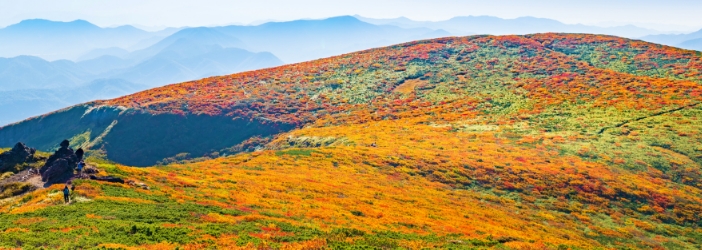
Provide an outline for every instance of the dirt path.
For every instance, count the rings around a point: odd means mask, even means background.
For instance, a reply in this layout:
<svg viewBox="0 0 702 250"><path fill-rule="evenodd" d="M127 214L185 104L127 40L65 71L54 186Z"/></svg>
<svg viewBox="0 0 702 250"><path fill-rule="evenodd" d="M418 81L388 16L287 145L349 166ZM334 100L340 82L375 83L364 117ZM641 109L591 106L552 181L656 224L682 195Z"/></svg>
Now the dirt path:
<svg viewBox="0 0 702 250"><path fill-rule="evenodd" d="M39 175L38 170L31 168L21 171L15 174L4 180L0 181L0 185L19 182L24 183L29 183L32 187L25 192L17 195L14 197L22 196L32 191L45 188L45 184L42 180L41 176Z"/></svg>
<svg viewBox="0 0 702 250"><path fill-rule="evenodd" d="M4 180L0 181L0 185L8 183L17 182L26 182L30 179L34 178L35 177L39 177L39 181L41 182L41 178L38 172L38 170L31 168L24 170L17 173ZM36 187L43 187L43 183L41 185Z"/></svg>
<svg viewBox="0 0 702 250"><path fill-rule="evenodd" d="M695 103L677 108L670 110L655 113L648 116L647 116L636 118L632 120L626 120L612 127L605 127L600 130L597 134L601 134L607 130L608 129L613 128L617 128L627 124L631 122L639 121L645 119L653 117L671 113L685 109L694 107L702 103L697 102L699 103Z"/></svg>
<svg viewBox="0 0 702 250"><path fill-rule="evenodd" d="M46 184L46 183L42 181L42 179L40 175L36 175L31 177L26 181L26 182L34 186L38 189L44 188Z"/></svg>

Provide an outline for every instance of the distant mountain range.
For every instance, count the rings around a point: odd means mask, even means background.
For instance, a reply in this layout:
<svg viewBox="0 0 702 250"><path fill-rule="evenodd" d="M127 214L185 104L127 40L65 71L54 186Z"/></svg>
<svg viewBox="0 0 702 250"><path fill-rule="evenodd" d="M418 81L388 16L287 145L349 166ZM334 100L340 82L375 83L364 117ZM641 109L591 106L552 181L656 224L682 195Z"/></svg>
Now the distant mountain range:
<svg viewBox="0 0 702 250"><path fill-rule="evenodd" d="M141 42L156 38L163 38L179 30L174 28L165 29L158 32L149 32L127 25L114 28L102 28L83 20L78 20L70 22L59 22L40 19L31 19L0 29L0 39L2 46L0 46L0 57L13 57L23 55L37 56L48 60L69 59L76 59L81 55L92 49L115 47L126 48L137 45Z"/></svg>
<svg viewBox="0 0 702 250"><path fill-rule="evenodd" d="M238 48L244 45L237 39L208 28L183 29L182 30L145 49L119 54L112 53L118 50L103 50L105 56L93 52L92 59L75 62L67 60L59 60L50 62L40 58L31 56L21 56L10 58L0 58L0 88L6 90L72 88L81 86L96 79L120 79L150 87L213 76L281 65L283 62L269 52L252 52Z"/></svg>
<svg viewBox="0 0 702 250"><path fill-rule="evenodd" d="M455 35L489 34L494 35L519 34L545 33L547 32L580 33L612 35L630 38L636 38L651 42L688 49L702 51L702 30L688 34L664 34L665 32L643 28L632 25L605 27L591 26L579 24L566 24L550 19L530 17L521 17L513 19L505 19L489 16L475 16L455 17L448 20L435 22L425 21L415 21L404 17L389 19L376 19L359 16L353 16L361 21L378 25L391 25L406 28L416 28L420 27L445 30Z"/></svg>
<svg viewBox="0 0 702 250"><path fill-rule="evenodd" d="M377 19L354 16L358 19L365 22L378 25L392 25L405 28L413 28L422 27L434 29L442 29L457 35L486 34L497 35L518 34L526 34L552 32L575 33L603 34L634 38L654 34L659 34L663 32L630 25L614 27L605 27L591 26L579 24L565 24L552 19L529 17L521 17L513 19L506 19L490 16L469 16L455 17L448 20L435 22L425 21L415 21L404 17L391 19Z"/></svg>
<svg viewBox="0 0 702 250"><path fill-rule="evenodd" d="M422 27L416 28L404 28L388 25L374 25L350 16L342 16L320 20L300 20L288 22L272 22L254 26L228 26L211 28L241 40L253 50L258 51L270 51L287 63L301 62L350 52L409 41L450 36L453 34L443 30Z"/></svg>
<svg viewBox="0 0 702 250"><path fill-rule="evenodd" d="M176 33L147 48L131 52L122 53L117 49L109 49L92 52L91 59L75 62L67 60L49 61L33 56L21 56L10 58L0 58L0 120L0 124L6 124L61 108L97 99L112 98L167 84L281 65L282 61L269 52L253 52L228 46L243 45L235 39L210 29L186 29Z"/></svg>
<svg viewBox="0 0 702 250"><path fill-rule="evenodd" d="M173 29L152 33L140 30L130 26L103 29L84 21L64 22L54 22L42 20L29 20L0 30L0 34L8 34L2 42L17 46L27 44L22 49L24 54L42 56L20 56L0 59L0 113L0 124L6 124L75 104L101 98L109 98L167 84L281 65L286 63L303 61L387 45L415 40L447 36L452 35L445 31L426 28L401 28L393 26L368 24L352 17L344 16L329 19L268 23L257 26L242 26L204 27ZM127 36L116 40L106 42L100 39L112 36ZM74 60L47 61L46 58L61 58L75 58ZM93 40L88 44L75 42L76 46L71 45L73 40ZM57 27L65 33L52 31L42 26ZM61 54L44 53L66 47ZM35 37L55 37L56 39L39 39ZM171 31L176 31L165 36L158 37ZM30 37L23 33L36 33ZM107 84L103 89L99 84Z"/></svg>
<svg viewBox="0 0 702 250"><path fill-rule="evenodd" d="M659 35L652 35L643 37L640 39L650 42L673 46L688 49L702 51L702 30L700 30L695 32L687 34Z"/></svg>

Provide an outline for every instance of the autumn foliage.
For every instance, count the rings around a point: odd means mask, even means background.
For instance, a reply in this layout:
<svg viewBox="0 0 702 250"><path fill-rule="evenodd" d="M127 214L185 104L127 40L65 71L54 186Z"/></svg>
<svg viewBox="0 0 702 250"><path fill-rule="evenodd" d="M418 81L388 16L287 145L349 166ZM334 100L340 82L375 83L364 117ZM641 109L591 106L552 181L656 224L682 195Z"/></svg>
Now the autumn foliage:
<svg viewBox="0 0 702 250"><path fill-rule="evenodd" d="M135 112L223 116L252 121L292 124L296 129L267 138L252 138L231 156L196 162L183 162L160 167L136 168L104 163L108 171L152 186L148 191L125 185L109 185L85 181L77 194L93 202L133 204L147 208L163 203L197 206L184 213L188 220L154 221L159 230L189 230L190 241L105 242L117 247L250 248L333 248L353 245L380 248L457 248L490 247L521 249L698 248L702 242L702 141L702 53L609 36L565 34L541 34L522 36L472 36L419 41L297 64L171 85L91 105L120 106ZM40 220L38 213L55 205L50 190L39 190L29 200L0 203L0 211L17 216L17 226L0 229L22 236L27 221ZM110 214L102 209L81 217L87 223L110 223ZM214 226L234 231L207 231ZM87 230L73 227L64 230Z"/></svg>

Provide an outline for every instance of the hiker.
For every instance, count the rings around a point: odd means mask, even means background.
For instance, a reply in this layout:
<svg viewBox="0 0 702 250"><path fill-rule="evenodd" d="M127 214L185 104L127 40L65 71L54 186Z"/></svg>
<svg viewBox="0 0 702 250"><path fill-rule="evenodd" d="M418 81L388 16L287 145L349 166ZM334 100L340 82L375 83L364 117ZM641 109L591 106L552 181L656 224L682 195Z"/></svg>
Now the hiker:
<svg viewBox="0 0 702 250"><path fill-rule="evenodd" d="M65 203L68 203L69 201L69 197L70 191L68 185L69 184L66 184L63 190L64 198Z"/></svg>
<svg viewBox="0 0 702 250"><path fill-rule="evenodd" d="M376 142L374 142L369 146L373 147L377 147L377 146Z"/></svg>
<svg viewBox="0 0 702 250"><path fill-rule="evenodd" d="M84 161L81 160L78 164L77 169L79 178L81 175L82 177L82 172L85 165Z"/></svg>

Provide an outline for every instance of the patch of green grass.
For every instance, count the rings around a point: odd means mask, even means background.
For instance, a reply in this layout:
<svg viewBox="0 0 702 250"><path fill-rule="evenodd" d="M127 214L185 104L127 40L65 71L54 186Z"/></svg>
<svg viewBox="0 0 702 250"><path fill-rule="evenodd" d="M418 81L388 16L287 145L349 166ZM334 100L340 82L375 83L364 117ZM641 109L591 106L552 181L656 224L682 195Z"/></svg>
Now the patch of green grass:
<svg viewBox="0 0 702 250"><path fill-rule="evenodd" d="M28 191L31 190L32 186L31 184L20 182L12 182L14 183L9 183L1 185L0 186L0 199L2 199L18 195Z"/></svg>
<svg viewBox="0 0 702 250"><path fill-rule="evenodd" d="M0 235L0 247L32 249L45 248L59 248L66 249L91 248L110 243L134 246L164 242L179 244L197 243L210 244L214 243L201 240L204 235L218 237L224 234L239 234L238 243L241 247L250 243L256 246L262 246L263 240L250 235L263 232L262 225L274 225L287 235L274 237L264 242L269 246L275 247L287 242L297 242L315 239L326 239L330 247L370 249L385 248L397 248L403 240L424 240L430 242L460 242L451 244L455 248L474 246L492 246L499 243L494 241L475 239L464 239L458 235L439 236L431 235L418 235L393 232L378 232L368 233L357 229L341 228L326 232L318 229L281 222L264 220L242 221L236 224L224 223L212 223L202 220L203 216L213 213L235 216L244 215L241 211L213 206L208 206L191 203L178 203L169 201L155 204L147 204L102 200L96 200L89 202L74 203L69 205L54 206L28 213L3 215L0 225L0 231L6 232ZM31 221L38 218L42 219L31 223L17 223L24 221Z"/></svg>
<svg viewBox="0 0 702 250"><path fill-rule="evenodd" d="M168 202L169 198L165 196L155 195L151 195L137 192L133 189L119 187L117 186L105 185L101 185L102 191L104 196L119 197L136 198L140 199L149 200L157 202Z"/></svg>
<svg viewBox="0 0 702 250"><path fill-rule="evenodd" d="M125 178L129 175L128 173L118 168L114 162L105 159L98 156L94 156L90 155L92 156L87 157L86 162L91 165L96 166L99 170L103 171L109 175L111 175L117 177Z"/></svg>
<svg viewBox="0 0 702 250"><path fill-rule="evenodd" d="M244 166L241 168L247 170L260 171L264 171L265 169L263 167L259 166Z"/></svg>
<svg viewBox="0 0 702 250"><path fill-rule="evenodd" d="M366 216L360 211L352 210L354 211L350 211L352 215L353 214L354 216L358 216L361 217Z"/></svg>
<svg viewBox="0 0 702 250"><path fill-rule="evenodd" d="M91 130L89 129L82 133L79 133L68 139L71 143L71 147L72 147L77 150L78 148L82 148L87 147L93 137L91 137Z"/></svg>
<svg viewBox="0 0 702 250"><path fill-rule="evenodd" d="M165 241L182 244L196 240L199 233L195 234L193 230L185 227L164 227L164 223L183 225L194 225L206 230L212 235L216 232L222 233L233 229L229 227L216 227L204 226L209 224L200 220L201 216L211 213L225 214L236 216L243 215L241 211L211 206L207 206L189 203L166 202L157 204L145 204L99 200L90 202L76 203L66 206L54 206L33 212L22 214L3 215L3 220L0 220L0 231L18 227L29 230L29 232L18 232L4 233L0 235L0 247L12 247L35 248L43 247L54 248L60 247L70 249L92 247L105 243L115 243L129 245L136 245L156 243ZM16 221L23 218L42 218L46 220L34 223L17 225ZM56 231L64 228L76 228L67 232ZM89 233L90 237L83 237Z"/></svg>
<svg viewBox="0 0 702 250"><path fill-rule="evenodd" d="M0 181L8 178L12 176L14 174L11 172L6 172L1 174L0 175Z"/></svg>
<svg viewBox="0 0 702 250"><path fill-rule="evenodd" d="M312 150L300 149L289 149L291 150L279 151L278 151L274 153L278 156L286 155L297 156L311 156L311 152L312 153L317 151Z"/></svg>

